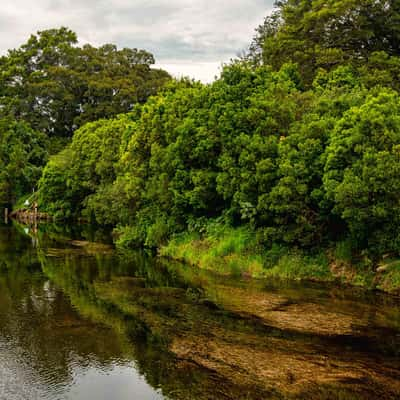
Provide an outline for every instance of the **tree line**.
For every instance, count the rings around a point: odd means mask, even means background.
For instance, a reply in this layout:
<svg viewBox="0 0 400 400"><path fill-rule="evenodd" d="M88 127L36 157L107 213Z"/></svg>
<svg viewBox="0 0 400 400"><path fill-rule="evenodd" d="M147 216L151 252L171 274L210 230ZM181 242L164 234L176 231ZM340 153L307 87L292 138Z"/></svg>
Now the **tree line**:
<svg viewBox="0 0 400 400"><path fill-rule="evenodd" d="M131 111L136 104L143 103L170 79L168 72L150 67L155 63L153 55L144 50L124 48L120 49L110 43L97 48L90 45L77 46L78 39L76 34L66 27L38 32L17 49L13 49L0 58L0 162L1 172L0 185L5 188L0 193L0 205L13 204L20 197L30 191L36 186L39 177L38 172L46 163L49 155L59 153L70 141L75 131L86 123L103 118L111 118L119 114Z"/></svg>
<svg viewBox="0 0 400 400"><path fill-rule="evenodd" d="M367 252L375 257L400 252L399 162L400 158L400 7L397 1L353 0L287 0L277 2L274 11L258 29L247 54L225 66L219 79L208 85L188 80L173 80L164 72L151 69L151 55L138 51L118 50L110 45L99 48L73 46L64 36L72 35L68 30L45 32L1 60L1 113L5 114L1 135L0 160L8 166L13 162L2 159L8 150L30 155L17 170L28 181L13 189L19 196L40 174L38 199L41 209L61 218L81 218L116 228L123 244L156 247L178 233L190 230L202 232L210 221L233 226L246 225L253 231L260 246L269 247L277 243L308 249L316 247L346 244L355 255ZM67 61L51 58L44 49L29 56L31 49L49 43L61 32ZM51 156L45 166L34 156L41 151L53 154L52 147L62 151ZM15 138L21 130L31 132L14 145L8 143L3 130ZM67 79L69 87L62 84L65 71L80 79ZM109 62L116 68L101 68Z"/></svg>

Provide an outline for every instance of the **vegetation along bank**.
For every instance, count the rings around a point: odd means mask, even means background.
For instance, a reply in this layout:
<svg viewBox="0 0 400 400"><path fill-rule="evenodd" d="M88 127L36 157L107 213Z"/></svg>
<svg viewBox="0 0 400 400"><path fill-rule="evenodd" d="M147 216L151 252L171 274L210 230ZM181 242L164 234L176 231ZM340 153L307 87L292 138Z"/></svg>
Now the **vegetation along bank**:
<svg viewBox="0 0 400 400"><path fill-rule="evenodd" d="M121 247L145 246L160 249L160 254L224 272L295 279L339 280L398 293L400 286L400 181L398 173L400 165L400 7L399 1L333 0L328 2L287 0L277 2L274 11L257 30L247 54L225 66L218 80L208 85L188 80L173 80L166 72L152 68L153 56L145 51L128 49L118 50L114 45L78 47L75 34L65 28L40 32L19 48L0 58L0 202L3 206L14 204L25 195L37 200L41 211L60 219L81 218L114 228Z"/></svg>

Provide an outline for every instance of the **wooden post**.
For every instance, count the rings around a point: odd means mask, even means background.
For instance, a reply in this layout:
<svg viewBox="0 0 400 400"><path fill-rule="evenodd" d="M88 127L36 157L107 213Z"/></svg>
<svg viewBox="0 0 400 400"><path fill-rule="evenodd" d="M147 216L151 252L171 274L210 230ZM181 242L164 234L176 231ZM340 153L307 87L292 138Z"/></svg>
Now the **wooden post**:
<svg viewBox="0 0 400 400"><path fill-rule="evenodd" d="M4 218L6 225L8 222L8 208L5 208L4 213Z"/></svg>

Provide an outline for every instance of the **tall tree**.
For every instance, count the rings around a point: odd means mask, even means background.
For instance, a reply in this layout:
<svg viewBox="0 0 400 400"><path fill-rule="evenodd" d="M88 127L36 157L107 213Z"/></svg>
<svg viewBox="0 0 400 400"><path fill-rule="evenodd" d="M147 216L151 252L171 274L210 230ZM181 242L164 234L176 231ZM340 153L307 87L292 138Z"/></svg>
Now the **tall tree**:
<svg viewBox="0 0 400 400"><path fill-rule="evenodd" d="M272 16L267 17L263 25L258 28L256 36L250 49L249 58L279 68L286 62L297 62L301 68L306 81L311 82L314 76L315 71L319 68L329 69L345 62L358 66L362 65L369 60L370 56L376 52L383 52L390 56L400 56L400 2L396 0L284 0L275 2L276 9Z"/></svg>
<svg viewBox="0 0 400 400"><path fill-rule="evenodd" d="M108 118L131 110L135 104L145 102L148 97L156 93L170 77L165 71L150 68L154 61L154 57L146 51L126 48L119 50L115 45L107 44L98 48L88 45L81 47L77 46L77 35L67 28L44 30L31 36L28 41L16 50L10 50L7 55L0 58L0 112L28 122L34 129L42 131L49 136L70 137L75 130L84 123L101 118Z"/></svg>
<svg viewBox="0 0 400 400"><path fill-rule="evenodd" d="M31 192L35 185L41 174L42 168L46 163L48 157L46 136L39 132L32 130L30 126L25 123L6 118L7 119L0 119L0 206L12 205L21 195Z"/></svg>

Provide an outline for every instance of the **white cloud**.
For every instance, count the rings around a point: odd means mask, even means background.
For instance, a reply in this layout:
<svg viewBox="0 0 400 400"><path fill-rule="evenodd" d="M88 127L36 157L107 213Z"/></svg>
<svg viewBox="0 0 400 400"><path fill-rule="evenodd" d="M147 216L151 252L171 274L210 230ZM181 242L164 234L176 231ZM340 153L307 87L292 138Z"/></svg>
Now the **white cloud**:
<svg viewBox="0 0 400 400"><path fill-rule="evenodd" d="M25 41L30 34L40 30L62 26L67 26L79 34L80 42L88 42L96 45L113 42L120 46L143 48L152 52L159 63L172 73L178 75L189 75L204 81L211 81L222 62L227 62L239 52L247 47L253 35L254 29L262 22L265 15L271 10L273 0L91 0L3 0L0 9L0 52L4 53L7 49L17 47Z"/></svg>
<svg viewBox="0 0 400 400"><path fill-rule="evenodd" d="M220 75L221 69L221 63L217 62L193 62L177 61L170 63L157 63L155 67L163 69L167 71L173 76L177 78L187 77L192 78L199 80L204 83L209 83L213 81L215 77Z"/></svg>

